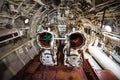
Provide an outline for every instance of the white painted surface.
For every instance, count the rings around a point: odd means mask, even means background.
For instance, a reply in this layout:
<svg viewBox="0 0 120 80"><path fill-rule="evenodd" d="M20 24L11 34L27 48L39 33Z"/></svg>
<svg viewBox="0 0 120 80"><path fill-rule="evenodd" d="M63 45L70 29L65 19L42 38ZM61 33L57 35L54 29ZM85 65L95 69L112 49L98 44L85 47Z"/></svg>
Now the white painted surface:
<svg viewBox="0 0 120 80"><path fill-rule="evenodd" d="M99 63L104 69L107 69L113 72L118 79L120 79L120 67L115 63L108 57L104 54L96 47L94 47L90 45L88 48L88 49L91 54Z"/></svg>
<svg viewBox="0 0 120 80"><path fill-rule="evenodd" d="M86 60L87 58L89 62L94 70L101 70L101 68L100 67L92 57L90 54L86 53L84 53L84 56Z"/></svg>

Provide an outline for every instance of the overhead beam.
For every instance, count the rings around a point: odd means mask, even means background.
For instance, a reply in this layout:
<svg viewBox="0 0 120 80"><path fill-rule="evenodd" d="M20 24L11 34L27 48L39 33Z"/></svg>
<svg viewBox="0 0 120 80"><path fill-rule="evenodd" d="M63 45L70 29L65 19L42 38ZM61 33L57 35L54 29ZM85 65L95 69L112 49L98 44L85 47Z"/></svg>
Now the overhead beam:
<svg viewBox="0 0 120 80"><path fill-rule="evenodd" d="M41 5L46 5L40 0L33 0L36 2L40 4Z"/></svg>

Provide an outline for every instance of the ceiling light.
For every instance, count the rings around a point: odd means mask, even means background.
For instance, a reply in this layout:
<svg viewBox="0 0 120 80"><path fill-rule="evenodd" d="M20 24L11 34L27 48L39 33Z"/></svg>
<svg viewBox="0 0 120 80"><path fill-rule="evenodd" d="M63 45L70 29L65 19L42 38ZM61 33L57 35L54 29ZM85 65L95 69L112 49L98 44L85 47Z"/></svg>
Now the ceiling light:
<svg viewBox="0 0 120 80"><path fill-rule="evenodd" d="M27 24L29 23L29 19L27 19L29 18L25 19L24 23L25 21L25 24Z"/></svg>
<svg viewBox="0 0 120 80"><path fill-rule="evenodd" d="M112 32L112 27L108 25L106 25L104 26L105 30L105 31L110 32Z"/></svg>

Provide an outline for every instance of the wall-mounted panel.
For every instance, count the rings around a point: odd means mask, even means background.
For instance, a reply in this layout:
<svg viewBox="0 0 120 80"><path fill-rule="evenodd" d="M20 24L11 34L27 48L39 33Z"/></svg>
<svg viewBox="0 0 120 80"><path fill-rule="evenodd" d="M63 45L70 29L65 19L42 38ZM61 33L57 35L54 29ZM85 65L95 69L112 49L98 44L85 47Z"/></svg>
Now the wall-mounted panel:
<svg viewBox="0 0 120 80"><path fill-rule="evenodd" d="M34 49L31 44L32 43L29 43L25 46L24 47L26 52L27 52L31 59L33 59L33 58L36 54L35 50Z"/></svg>
<svg viewBox="0 0 120 80"><path fill-rule="evenodd" d="M24 61L25 64L29 62L30 58L28 54L28 53L25 52L24 47L21 47L23 48L19 48L17 51L17 54L22 61Z"/></svg>
<svg viewBox="0 0 120 80"><path fill-rule="evenodd" d="M23 66L23 65L20 61L15 52L12 53L4 59L3 60L5 64L10 70L13 74L16 74Z"/></svg>

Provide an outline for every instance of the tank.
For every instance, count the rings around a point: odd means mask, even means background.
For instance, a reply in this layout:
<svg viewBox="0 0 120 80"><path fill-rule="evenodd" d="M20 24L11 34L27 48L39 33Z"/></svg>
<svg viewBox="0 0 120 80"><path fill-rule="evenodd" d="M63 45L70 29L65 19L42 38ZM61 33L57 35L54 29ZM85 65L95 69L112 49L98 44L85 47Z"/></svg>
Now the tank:
<svg viewBox="0 0 120 80"><path fill-rule="evenodd" d="M85 38L83 34L77 31L73 31L75 32L71 32L69 35L68 33L67 40L66 39L67 43L65 47L64 48L64 52L63 50L64 54L64 65L68 66L69 67L80 67L81 63L82 65L83 59L83 53L82 48L85 44L86 39Z"/></svg>
<svg viewBox="0 0 120 80"><path fill-rule="evenodd" d="M48 65L52 66L57 65L57 57L56 52L57 54L56 42L55 42L53 33L48 31L43 31L40 33L38 33L37 38L38 45L39 45L41 49L40 60L43 65Z"/></svg>

